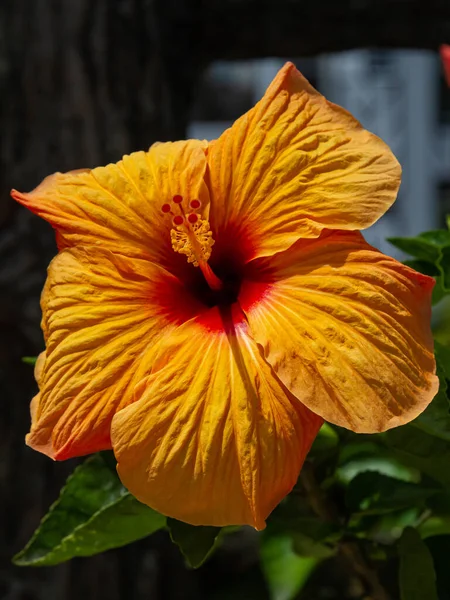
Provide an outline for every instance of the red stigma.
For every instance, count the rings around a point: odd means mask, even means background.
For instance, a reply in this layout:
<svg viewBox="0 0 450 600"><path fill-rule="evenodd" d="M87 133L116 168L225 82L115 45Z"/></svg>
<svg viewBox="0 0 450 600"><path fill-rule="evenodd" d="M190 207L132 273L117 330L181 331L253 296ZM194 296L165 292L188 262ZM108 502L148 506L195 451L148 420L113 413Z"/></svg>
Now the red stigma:
<svg viewBox="0 0 450 600"><path fill-rule="evenodd" d="M166 203L162 205L161 209L163 213L169 213L171 209L170 205L167 203Z"/></svg>
<svg viewBox="0 0 450 600"><path fill-rule="evenodd" d="M200 208L201 204L201 202L199 200L195 199L190 202L190 206L192 209L196 209Z"/></svg>
<svg viewBox="0 0 450 600"><path fill-rule="evenodd" d="M177 215L173 218L173 223L175 226L179 226L183 224L184 220L183 216Z"/></svg>
<svg viewBox="0 0 450 600"><path fill-rule="evenodd" d="M173 198L173 202L177 204L179 204L183 201L183 197L180 195L175 195Z"/></svg>
<svg viewBox="0 0 450 600"><path fill-rule="evenodd" d="M188 219L189 223L193 224L197 222L198 220L198 215L193 213L188 215Z"/></svg>

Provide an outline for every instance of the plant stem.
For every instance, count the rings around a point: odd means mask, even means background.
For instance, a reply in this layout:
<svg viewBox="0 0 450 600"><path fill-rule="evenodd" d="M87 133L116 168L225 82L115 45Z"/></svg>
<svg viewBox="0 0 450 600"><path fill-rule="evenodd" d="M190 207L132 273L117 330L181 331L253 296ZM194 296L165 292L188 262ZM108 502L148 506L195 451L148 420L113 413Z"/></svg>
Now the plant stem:
<svg viewBox="0 0 450 600"><path fill-rule="evenodd" d="M376 570L365 557L361 549L356 542L350 541L344 541L339 544L339 553L346 561L349 566L359 577L366 585L363 587L370 587L370 600L390 600L390 596L381 584ZM321 519L327 522L342 524L343 519L340 516L337 508L320 487L316 479L313 467L311 463L306 461L304 465L300 476L300 480L305 490L312 509Z"/></svg>

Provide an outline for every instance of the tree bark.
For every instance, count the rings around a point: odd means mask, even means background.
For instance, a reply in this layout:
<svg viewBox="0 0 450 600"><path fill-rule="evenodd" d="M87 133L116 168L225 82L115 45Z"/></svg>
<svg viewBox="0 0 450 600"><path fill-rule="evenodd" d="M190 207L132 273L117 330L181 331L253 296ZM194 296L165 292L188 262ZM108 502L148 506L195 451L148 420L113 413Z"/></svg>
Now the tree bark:
<svg viewBox="0 0 450 600"><path fill-rule="evenodd" d="M182 63L164 65L155 4L152 0L125 0L114 2L107 0L3 0L0 4L0 388L0 597L4 599L115 600L122 598L159 598L157 578L166 561L179 573L173 584L174 590L183 585L183 564L176 548L158 539L138 544L139 552L123 550L49 569L25 569L11 567L11 556L22 548L53 501L75 462L55 463L24 446L24 437L29 428L29 401L36 392L32 367L21 363L21 357L36 354L44 348L40 328L39 298L48 264L56 252L53 232L50 226L13 202L8 194L12 186L28 192L49 173L99 165L118 160L124 153L147 148L155 141L184 137L189 102L176 96L174 84L180 77ZM195 73L183 71L186 98ZM180 39L176 46L180 56L187 53ZM189 591L189 583L184 581L184 590Z"/></svg>
<svg viewBox="0 0 450 600"><path fill-rule="evenodd" d="M302 0L165 0L167 14L166 27L174 33L184 31L193 24L196 34L195 49L201 53L204 62L220 59L228 60L257 58L274 56L281 57L311 56L320 53L370 47L385 48L419 48L435 50L443 43L450 43L450 3L446 0L349 0L322 0L318 1ZM184 13L173 9L181 4L185 7Z"/></svg>

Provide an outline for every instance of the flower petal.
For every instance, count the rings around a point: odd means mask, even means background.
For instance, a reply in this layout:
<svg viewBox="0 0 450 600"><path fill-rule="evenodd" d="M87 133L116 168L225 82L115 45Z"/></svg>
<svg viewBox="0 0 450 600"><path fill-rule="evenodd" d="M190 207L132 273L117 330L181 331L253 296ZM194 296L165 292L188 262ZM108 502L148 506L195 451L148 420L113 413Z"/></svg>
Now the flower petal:
<svg viewBox="0 0 450 600"><path fill-rule="evenodd" d="M35 379L39 387L41 384L43 368L45 363L46 355L46 351L42 351L37 358L34 369L34 373ZM33 397L30 404L30 413L32 425L35 422L39 404L40 400L40 393L39 393Z"/></svg>
<svg viewBox="0 0 450 600"><path fill-rule="evenodd" d="M307 452L322 422L285 389L262 356L259 348L249 334L239 311L226 315L214 307L201 319L196 319L182 326L163 341L151 376L136 388L136 402L115 415L112 425L112 441L122 482L141 501L164 514L195 525L210 525L249 524L259 529L263 528L265 518L294 485Z"/></svg>
<svg viewBox="0 0 450 600"><path fill-rule="evenodd" d="M314 238L319 236L323 228L351 230L363 229L374 223L394 203L400 182L400 166L388 147L379 138L368 132L345 110L329 102L309 84L291 63L287 63L280 71L259 103L241 118L217 140L211 143L208 152L208 162L210 171L211 223L215 239L233 234L245 248L247 260L284 250L301 237Z"/></svg>
<svg viewBox="0 0 450 600"><path fill-rule="evenodd" d="M12 196L31 210L51 223L56 230L59 249L79 245L98 245L119 253L149 258L161 264L170 264L175 255L171 247L170 237L171 221L170 215L164 215L161 210L163 204L171 201L174 195L179 194L188 199L201 199L202 210L207 213L209 203L208 192L203 179L206 167L205 143L194 140L180 142L154 144L148 152L137 152L127 156L117 163L89 170L84 169L63 174L57 173L46 178L36 189L29 193L12 192Z"/></svg>
<svg viewBox="0 0 450 600"><path fill-rule="evenodd" d="M326 420L357 432L378 432L403 424L415 418L430 403L438 388L430 326L431 296L434 280L418 273L369 246L359 233L329 232L316 241L303 240L287 251L271 258L255 261L253 276L255 280L244 285L239 299L255 338L264 348L265 356L287 388L307 406Z"/></svg>
<svg viewBox="0 0 450 600"><path fill-rule="evenodd" d="M110 448L110 423L114 413L133 401L133 387L151 371L153 353L158 340L167 332L198 312L195 302L184 295L182 307L175 305L182 292L182 286L176 278L150 262L136 258L132 260L97 247L79 247L62 251L51 263L42 298L43 319L42 323L46 344L46 355L44 365L40 358L35 368L41 393L32 402L32 427L26 441L30 446L56 459L62 459Z"/></svg>

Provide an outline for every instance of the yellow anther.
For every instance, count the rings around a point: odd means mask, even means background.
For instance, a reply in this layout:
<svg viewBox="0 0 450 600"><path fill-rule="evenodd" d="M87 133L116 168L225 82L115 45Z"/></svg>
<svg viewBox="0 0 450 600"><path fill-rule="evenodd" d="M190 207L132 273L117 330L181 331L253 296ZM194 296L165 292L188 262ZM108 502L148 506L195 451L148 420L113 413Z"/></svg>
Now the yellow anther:
<svg viewBox="0 0 450 600"><path fill-rule="evenodd" d="M210 256L214 242L210 228L209 222L206 220L198 219L194 224L186 221L182 225L172 228L170 233L172 246L173 250L179 253L186 255L188 262L198 267L200 263L207 262Z"/></svg>

